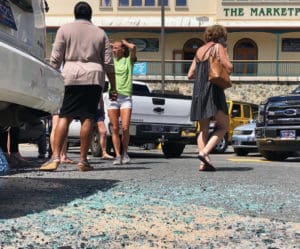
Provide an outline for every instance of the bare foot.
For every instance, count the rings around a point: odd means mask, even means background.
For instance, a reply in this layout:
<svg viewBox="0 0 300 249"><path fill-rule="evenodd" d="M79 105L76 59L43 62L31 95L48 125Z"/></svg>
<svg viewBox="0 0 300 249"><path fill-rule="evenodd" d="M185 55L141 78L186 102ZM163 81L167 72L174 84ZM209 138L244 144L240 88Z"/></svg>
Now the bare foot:
<svg viewBox="0 0 300 249"><path fill-rule="evenodd" d="M110 159L111 160L115 158L107 153L103 153L102 158L103 159Z"/></svg>
<svg viewBox="0 0 300 249"><path fill-rule="evenodd" d="M65 159L61 159L60 162L60 163L69 164L75 164L75 163L72 159L68 158L63 158Z"/></svg>

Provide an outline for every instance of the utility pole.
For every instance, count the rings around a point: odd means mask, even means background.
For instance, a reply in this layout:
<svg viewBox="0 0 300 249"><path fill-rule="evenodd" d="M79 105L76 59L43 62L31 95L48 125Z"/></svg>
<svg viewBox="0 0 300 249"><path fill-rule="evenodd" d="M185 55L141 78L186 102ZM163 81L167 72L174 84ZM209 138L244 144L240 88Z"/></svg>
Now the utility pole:
<svg viewBox="0 0 300 249"><path fill-rule="evenodd" d="M163 0L161 0L161 76L162 92L165 93L165 1Z"/></svg>

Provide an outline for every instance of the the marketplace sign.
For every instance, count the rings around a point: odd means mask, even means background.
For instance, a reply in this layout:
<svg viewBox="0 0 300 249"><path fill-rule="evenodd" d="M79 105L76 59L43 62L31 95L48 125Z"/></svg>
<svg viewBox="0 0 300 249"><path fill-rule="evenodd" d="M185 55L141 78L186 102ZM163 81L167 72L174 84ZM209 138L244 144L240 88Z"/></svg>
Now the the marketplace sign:
<svg viewBox="0 0 300 249"><path fill-rule="evenodd" d="M223 8L223 12L226 18L227 17L300 17L300 8L286 7L261 7L237 8L233 8L227 7L229 8Z"/></svg>

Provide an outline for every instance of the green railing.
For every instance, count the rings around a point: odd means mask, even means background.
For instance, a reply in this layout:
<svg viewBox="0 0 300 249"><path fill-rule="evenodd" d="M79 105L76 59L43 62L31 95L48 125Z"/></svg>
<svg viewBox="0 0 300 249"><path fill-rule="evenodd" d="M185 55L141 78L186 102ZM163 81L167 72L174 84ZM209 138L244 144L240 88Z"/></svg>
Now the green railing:
<svg viewBox="0 0 300 249"><path fill-rule="evenodd" d="M292 60L277 61L267 60L254 61L238 60L233 60L232 63L234 68L232 76L263 76L286 77L295 77L300 76L300 61ZM161 77L162 65L161 61L157 60L147 60L143 61L138 61L135 66L134 74L141 76L150 76L154 77L157 76ZM166 77L170 76L173 77L182 76L186 76L189 68L192 62L187 60L167 60L164 62L165 66L165 73Z"/></svg>

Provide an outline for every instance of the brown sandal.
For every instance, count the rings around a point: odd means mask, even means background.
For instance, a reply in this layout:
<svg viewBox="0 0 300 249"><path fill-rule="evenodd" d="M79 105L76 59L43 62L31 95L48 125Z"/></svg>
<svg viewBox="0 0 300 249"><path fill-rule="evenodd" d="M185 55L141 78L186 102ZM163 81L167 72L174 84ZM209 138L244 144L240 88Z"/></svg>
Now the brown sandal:
<svg viewBox="0 0 300 249"><path fill-rule="evenodd" d="M90 163L86 160L81 160L77 165L79 171L85 172L86 171L91 171L95 169L89 164Z"/></svg>

